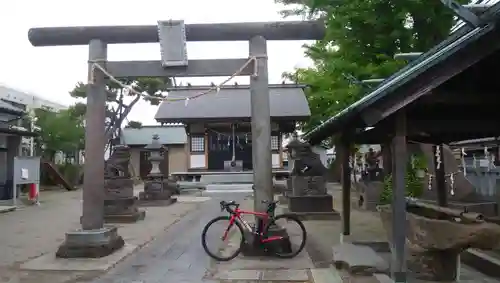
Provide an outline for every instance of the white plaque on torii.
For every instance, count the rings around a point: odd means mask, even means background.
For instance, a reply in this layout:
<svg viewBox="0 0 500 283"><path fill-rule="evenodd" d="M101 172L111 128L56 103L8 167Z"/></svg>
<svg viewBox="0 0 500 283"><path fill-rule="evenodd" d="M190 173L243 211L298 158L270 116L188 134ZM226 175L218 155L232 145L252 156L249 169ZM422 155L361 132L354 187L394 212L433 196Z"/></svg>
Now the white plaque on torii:
<svg viewBox="0 0 500 283"><path fill-rule="evenodd" d="M165 21L158 21L158 34L161 52L161 60L162 66L166 68L169 67L188 66L188 62L186 42L186 32L185 25L183 20L169 20Z"/></svg>

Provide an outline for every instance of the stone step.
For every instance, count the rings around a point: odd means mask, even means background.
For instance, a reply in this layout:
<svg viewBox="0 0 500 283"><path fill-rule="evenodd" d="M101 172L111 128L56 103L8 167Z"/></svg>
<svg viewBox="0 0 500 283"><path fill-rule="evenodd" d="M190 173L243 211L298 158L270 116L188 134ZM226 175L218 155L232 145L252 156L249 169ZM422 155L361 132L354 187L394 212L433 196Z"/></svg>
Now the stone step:
<svg viewBox="0 0 500 283"><path fill-rule="evenodd" d="M495 251L483 251L476 249L468 249L461 254L460 258L463 263L469 266L474 268L484 274L488 276L499 278L500 276L500 254Z"/></svg>
<svg viewBox="0 0 500 283"><path fill-rule="evenodd" d="M339 269L346 269L350 274L357 275L371 275L374 273L389 273L389 265L370 247L362 245L356 245L349 243L343 243L333 247L333 259L335 266Z"/></svg>
<svg viewBox="0 0 500 283"><path fill-rule="evenodd" d="M202 175L201 178L200 182L206 184L236 184L234 183L252 184L253 182L253 173L248 173L226 174L212 174Z"/></svg>
<svg viewBox="0 0 500 283"><path fill-rule="evenodd" d="M328 268L315 268L311 269L311 273L314 283L343 283L343 281L340 275L338 270L334 267L332 266Z"/></svg>
<svg viewBox="0 0 500 283"><path fill-rule="evenodd" d="M211 193L224 193L243 192L253 192L252 188L252 184L211 184L206 186L206 191L204 192Z"/></svg>

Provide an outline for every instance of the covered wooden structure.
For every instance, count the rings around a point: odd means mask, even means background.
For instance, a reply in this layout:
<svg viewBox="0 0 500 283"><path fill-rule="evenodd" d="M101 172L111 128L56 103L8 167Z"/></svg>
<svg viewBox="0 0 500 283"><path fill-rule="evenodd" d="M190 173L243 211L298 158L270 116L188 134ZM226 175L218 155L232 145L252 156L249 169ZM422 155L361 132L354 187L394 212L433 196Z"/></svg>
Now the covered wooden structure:
<svg viewBox="0 0 500 283"><path fill-rule="evenodd" d="M350 235L350 189L349 155L345 154L352 143L382 144L391 145L393 182L394 186L392 206L394 216L392 234L394 255L392 259L393 277L396 282L406 282L405 251L406 211L405 188L405 178L407 158L407 144L409 140L440 145L456 141L500 135L500 117L497 112L500 106L500 97L497 93L500 88L500 81L495 77L499 69L497 62L500 60L500 28L498 24L500 17L500 5L495 5L479 17L482 23L479 27L464 26L452 34L449 38L422 55L395 74L381 83L375 90L304 136L311 144L318 144L323 140L334 135L340 135L342 143L340 156L344 170L342 174L343 202L343 235ZM444 165L435 172L439 205L447 206L447 193L445 188Z"/></svg>

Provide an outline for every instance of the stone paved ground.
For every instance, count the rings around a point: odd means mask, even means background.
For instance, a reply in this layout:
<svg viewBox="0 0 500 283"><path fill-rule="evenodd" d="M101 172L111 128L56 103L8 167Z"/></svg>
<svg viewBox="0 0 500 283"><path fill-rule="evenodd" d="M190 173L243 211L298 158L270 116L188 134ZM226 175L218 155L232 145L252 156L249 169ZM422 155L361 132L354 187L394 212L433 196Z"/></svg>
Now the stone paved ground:
<svg viewBox="0 0 500 283"><path fill-rule="evenodd" d="M290 259L286 259L254 257L245 257L241 255L231 261L225 262L217 262L212 260L210 268L206 278L220 282L298 282L312 282L310 271L314 266L312 261L307 252L302 252L297 257ZM243 210L252 210L253 206L253 199L249 198L240 204ZM253 216L245 216L245 220L253 223ZM238 242L240 238L238 237L232 240Z"/></svg>
<svg viewBox="0 0 500 283"><path fill-rule="evenodd" d="M81 214L81 191L68 191L49 191L41 193L41 205L22 207L12 212L0 214L0 274L0 283L30 282L53 283L71 281L81 278L95 277L96 272L40 271L24 271L19 269L20 265L43 254L54 253L59 245L64 239L65 232L79 227L79 218ZM188 213L195 211L200 203L187 201L178 203L168 207L157 207L145 208L147 214L145 220L134 224L119 224L119 233L129 244L140 247L162 233L170 226Z"/></svg>
<svg viewBox="0 0 500 283"><path fill-rule="evenodd" d="M211 261L204 251L201 246L201 233L203 228L209 220L221 214L219 205L219 201L223 199L227 201L232 200L243 203L247 194L243 193L235 194L230 193L224 194L218 194L211 195L210 199L200 204L197 209L173 225L164 233L157 237L157 239L146 246L135 254L127 258L106 274L91 283L130 283L134 282L147 283L189 283L214 282L206 278Z"/></svg>
<svg viewBox="0 0 500 283"><path fill-rule="evenodd" d="M110 283L160 283L205 282L209 283L230 282L311 282L318 283L349 282L378 283L375 277L351 277L340 271L332 272L332 246L338 243L341 229L341 221L306 221L309 239L305 251L296 258L287 260L271 259L259 259L239 257L227 263L216 263L206 256L200 244L200 234L203 227L210 219L220 214L217 203L220 199L241 201L243 208L251 208L253 200L249 199L243 200L247 194L217 194L206 197L184 197L180 203L169 207L148 208L146 220L141 223L120 225L119 233L130 243L140 246L147 244L118 264L106 274L96 272L24 271L17 269L21 263L46 252L53 253L63 238L66 231L77 227L81 209L81 192L60 192L42 193L42 205L38 207L29 207L5 214L0 214L0 224L3 228L0 232L0 283L52 283L75 282ZM381 228L381 223L376 213L360 211L353 208L351 234L345 241L385 241L385 233ZM472 282L496 282L464 267L462 279ZM341 197L340 188L335 185L330 192L334 197L335 209L341 210Z"/></svg>

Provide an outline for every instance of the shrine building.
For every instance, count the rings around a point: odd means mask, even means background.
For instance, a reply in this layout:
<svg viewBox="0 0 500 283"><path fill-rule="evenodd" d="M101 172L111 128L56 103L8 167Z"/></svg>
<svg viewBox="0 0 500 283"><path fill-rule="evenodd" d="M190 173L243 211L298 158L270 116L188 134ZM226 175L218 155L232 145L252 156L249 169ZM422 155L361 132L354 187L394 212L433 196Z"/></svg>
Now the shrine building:
<svg viewBox="0 0 500 283"><path fill-rule="evenodd" d="M196 98L192 98L187 101L165 101L159 107L154 119L163 124L180 123L184 125L187 137L183 156L176 151L176 161L170 159L169 164L177 163L176 170L185 169L185 172L200 171L248 171L253 169L252 158L251 117L250 89L248 85L223 86L218 92L214 91ZM284 134L294 132L297 122L308 120L310 116L310 110L302 86L294 84L269 85L270 98L272 167L278 169L283 167L283 157L282 140ZM189 86L185 87L177 87L169 90L169 98L175 98L193 97L209 89L211 86ZM177 173L170 170L170 174Z"/></svg>

